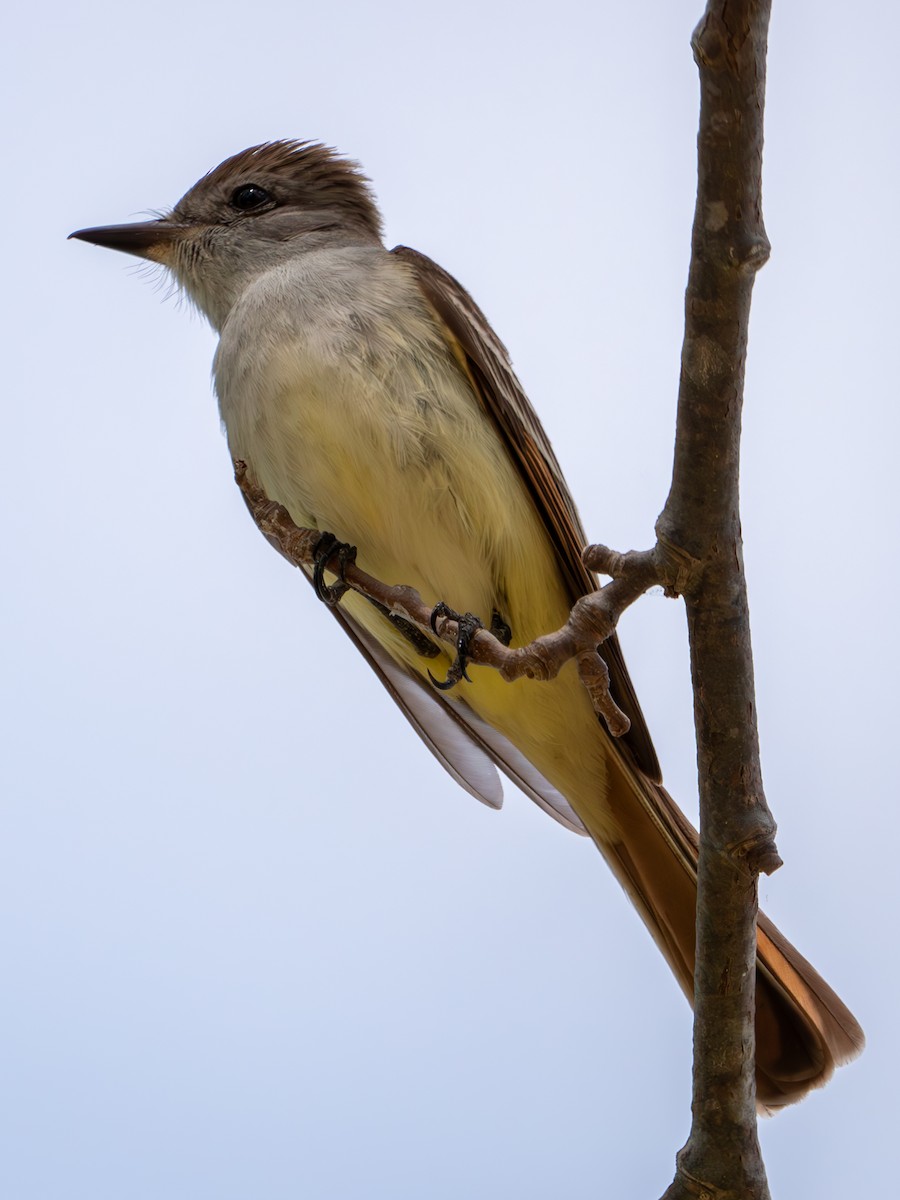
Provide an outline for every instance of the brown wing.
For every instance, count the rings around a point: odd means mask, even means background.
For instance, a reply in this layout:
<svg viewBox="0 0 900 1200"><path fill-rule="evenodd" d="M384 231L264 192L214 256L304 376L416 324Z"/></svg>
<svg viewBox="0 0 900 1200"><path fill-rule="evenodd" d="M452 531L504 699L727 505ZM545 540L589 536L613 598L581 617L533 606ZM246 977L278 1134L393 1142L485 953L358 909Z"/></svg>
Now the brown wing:
<svg viewBox="0 0 900 1200"><path fill-rule="evenodd" d="M569 830L586 836L585 827L566 799L546 780L509 740L484 722L458 696L452 697L429 686L420 675L401 666L343 608L332 607L331 612L365 658L423 742L455 781L471 795L492 808L499 809L502 804L502 789L497 772L497 767L542 809Z"/></svg>
<svg viewBox="0 0 900 1200"><path fill-rule="evenodd" d="M463 287L432 260L408 247L398 246L392 252L411 267L432 310L448 331L481 400L521 472L554 547L561 572L573 601L596 588L596 581L581 560L581 552L587 541L575 505L544 429L513 372L508 353L483 314ZM603 644L602 653L610 671L612 696L631 721L631 729L622 739L636 765L653 781L661 781L659 763L615 634Z"/></svg>

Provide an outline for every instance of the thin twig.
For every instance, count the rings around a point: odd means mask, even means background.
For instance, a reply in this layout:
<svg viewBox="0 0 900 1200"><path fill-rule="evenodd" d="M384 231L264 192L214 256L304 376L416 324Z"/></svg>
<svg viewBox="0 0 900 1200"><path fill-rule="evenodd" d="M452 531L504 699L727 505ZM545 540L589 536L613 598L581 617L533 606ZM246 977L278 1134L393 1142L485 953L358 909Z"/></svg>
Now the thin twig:
<svg viewBox="0 0 900 1200"><path fill-rule="evenodd" d="M613 736L623 736L631 724L610 694L608 670L597 649L614 630L621 613L648 588L668 581L665 569L657 566L655 552L619 555L595 545L585 552L603 573L619 576L610 583L578 601L565 625L523 647L509 648L485 629L477 630L466 653L471 662L495 668L508 683L523 677L539 680L554 679L564 664L573 658L594 706ZM250 477L244 461L234 461L235 478L254 521L272 545L292 564L302 569L314 566L321 531L297 526L284 507L270 500ZM343 581L352 589L376 602L390 613L416 625L422 632L430 633L433 610L411 586L386 584L349 562L342 566ZM457 622L448 616L438 616L433 628L443 641L454 645L458 634Z"/></svg>

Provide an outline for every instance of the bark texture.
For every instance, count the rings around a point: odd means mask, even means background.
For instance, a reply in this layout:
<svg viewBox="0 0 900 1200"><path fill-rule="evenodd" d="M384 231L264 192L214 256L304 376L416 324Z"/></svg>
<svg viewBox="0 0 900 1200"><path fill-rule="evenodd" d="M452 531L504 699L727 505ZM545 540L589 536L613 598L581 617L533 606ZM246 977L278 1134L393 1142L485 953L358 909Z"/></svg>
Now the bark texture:
<svg viewBox="0 0 900 1200"><path fill-rule="evenodd" d="M755 935L758 873L778 867L774 822L765 800L760 767L749 621L739 513L739 460L744 374L752 285L769 252L761 205L764 90L769 0L712 0L692 39L701 82L697 196L688 284L672 488L656 528L661 544L674 546L694 563L684 593L689 630L698 754L700 830L692 1128L665 1199L705 1196L719 1200L767 1200L769 1193L757 1138L754 1081Z"/></svg>

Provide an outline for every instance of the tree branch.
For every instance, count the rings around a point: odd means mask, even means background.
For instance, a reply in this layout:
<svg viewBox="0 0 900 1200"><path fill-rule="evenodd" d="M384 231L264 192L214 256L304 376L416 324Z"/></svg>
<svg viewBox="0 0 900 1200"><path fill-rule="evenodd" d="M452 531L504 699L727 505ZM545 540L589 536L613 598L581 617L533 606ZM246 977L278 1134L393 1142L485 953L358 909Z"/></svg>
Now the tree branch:
<svg viewBox="0 0 900 1200"><path fill-rule="evenodd" d="M761 185L765 68L770 0L711 0L691 40L701 80L697 198L693 228L672 487L657 526L657 535L699 564L684 588L690 644L698 754L700 825L692 1128L665 1200L699 1196L767 1200L769 1193L756 1130L754 1073L757 875L780 864L774 842L775 824L764 797L759 756L750 632L739 515L739 457L744 374L752 287L756 272L768 259L769 247L762 220Z"/></svg>

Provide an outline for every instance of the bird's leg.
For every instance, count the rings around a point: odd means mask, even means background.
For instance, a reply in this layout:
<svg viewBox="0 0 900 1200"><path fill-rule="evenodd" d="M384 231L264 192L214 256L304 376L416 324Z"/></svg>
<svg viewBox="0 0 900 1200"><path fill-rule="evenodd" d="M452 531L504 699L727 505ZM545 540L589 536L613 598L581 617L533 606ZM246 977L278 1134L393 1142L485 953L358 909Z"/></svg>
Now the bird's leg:
<svg viewBox="0 0 900 1200"><path fill-rule="evenodd" d="M450 690L462 679L472 682L466 672L468 649L472 639L477 631L484 628L482 621L472 613L459 614L443 602L439 602L431 613L431 628L437 633L436 622L441 617L449 618L457 622L456 657L450 667L445 681L440 682L428 671L429 677L434 685L440 690Z"/></svg>
<svg viewBox="0 0 900 1200"><path fill-rule="evenodd" d="M323 532L317 542L313 551L315 558L312 580L315 591L319 599L329 606L336 606L349 587L344 581L344 570L347 565L356 562L357 547L341 542L330 532ZM333 557L338 559L337 568L334 572L338 578L336 585L326 585L324 577L326 567Z"/></svg>

